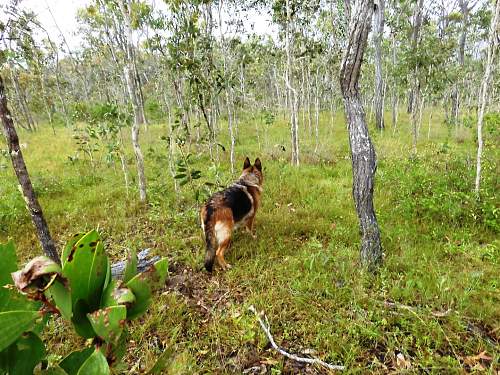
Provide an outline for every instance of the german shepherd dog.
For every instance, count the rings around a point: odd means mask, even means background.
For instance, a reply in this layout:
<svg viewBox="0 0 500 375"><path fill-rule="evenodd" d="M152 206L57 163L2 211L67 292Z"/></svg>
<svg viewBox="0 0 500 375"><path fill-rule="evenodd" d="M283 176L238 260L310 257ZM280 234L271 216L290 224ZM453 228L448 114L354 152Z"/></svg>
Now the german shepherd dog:
<svg viewBox="0 0 500 375"><path fill-rule="evenodd" d="M257 158L252 166L247 156L243 166L243 171L239 179L230 186L224 190L214 194L201 209L200 213L201 219L201 225L205 235L206 247L205 267L208 272L212 272L214 262L216 259L218 264L224 271L232 267L224 260L224 254L230 244L233 230L243 224L252 237L256 238L253 229L255 214L260 204L261 198L263 179L261 160Z"/></svg>

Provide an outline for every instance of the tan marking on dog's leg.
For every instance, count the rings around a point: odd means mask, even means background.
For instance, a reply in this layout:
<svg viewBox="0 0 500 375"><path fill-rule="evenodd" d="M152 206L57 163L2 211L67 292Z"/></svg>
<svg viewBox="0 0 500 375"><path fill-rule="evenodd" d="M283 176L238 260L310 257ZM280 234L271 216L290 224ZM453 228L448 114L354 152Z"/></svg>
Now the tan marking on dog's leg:
<svg viewBox="0 0 500 375"><path fill-rule="evenodd" d="M225 251L229 248L230 244L230 239L227 239L227 240L220 244L216 254L217 260L222 269L225 270L230 269L232 266L225 261L224 255Z"/></svg>
<svg viewBox="0 0 500 375"><path fill-rule="evenodd" d="M218 248L216 252L216 256L218 264L225 270L231 267L224 259L224 253L229 246L233 227L232 221L225 221L227 222L218 221L215 225L214 230L215 236L217 240L218 244Z"/></svg>

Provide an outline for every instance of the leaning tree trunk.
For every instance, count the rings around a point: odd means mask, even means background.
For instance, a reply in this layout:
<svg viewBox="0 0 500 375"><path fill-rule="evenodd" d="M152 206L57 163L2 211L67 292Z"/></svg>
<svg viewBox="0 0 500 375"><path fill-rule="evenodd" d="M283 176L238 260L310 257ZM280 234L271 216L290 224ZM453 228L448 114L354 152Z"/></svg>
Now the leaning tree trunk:
<svg viewBox="0 0 500 375"><path fill-rule="evenodd" d="M43 215L42 209L38 201L35 193L27 170L19 143L19 139L9 110L7 106L7 100L3 80L0 75L0 116L3 126L4 134L7 142L12 164L22 190L26 205L36 229L40 241L45 254L58 263L60 263L60 259L54 242L52 238L47 224Z"/></svg>
<svg viewBox="0 0 500 375"><path fill-rule="evenodd" d="M368 132L365 113L363 108L358 84L363 56L372 19L374 5L373 0L356 0L351 9L349 27L349 38L345 53L343 57L340 74L340 83L348 126L353 172L353 196L360 224L362 238L360 255L362 264L366 266L371 270L375 270L382 262L382 251L379 228L374 210L373 201L374 177L376 169L376 154Z"/></svg>
<svg viewBox="0 0 500 375"><path fill-rule="evenodd" d="M500 36L499 29L500 7L500 0L496 0L493 5L492 16L489 33L489 39L487 53L487 59L483 79L481 84L479 100L478 113L477 130L478 144L476 164L475 194L479 195L481 174L481 161L483 148L482 129L485 107L486 107L488 86L490 81L494 57L497 51L499 41L498 40Z"/></svg>
<svg viewBox="0 0 500 375"><path fill-rule="evenodd" d="M375 117L376 127L380 130L384 130L384 84L382 66L382 44L384 25L384 15L385 7L384 0L378 0L378 3L375 8L375 36L374 40L375 48Z"/></svg>

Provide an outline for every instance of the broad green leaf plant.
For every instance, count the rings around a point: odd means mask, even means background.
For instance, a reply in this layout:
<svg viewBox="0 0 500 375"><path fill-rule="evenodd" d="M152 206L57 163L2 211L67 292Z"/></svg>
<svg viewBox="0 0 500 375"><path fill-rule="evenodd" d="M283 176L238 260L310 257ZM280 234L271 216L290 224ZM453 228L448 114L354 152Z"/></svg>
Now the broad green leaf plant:
<svg viewBox="0 0 500 375"><path fill-rule="evenodd" d="M151 300L153 290L164 285L168 270L168 264L165 258L158 261L148 270L139 274L137 268L137 257L134 251L130 254L122 280L112 279L110 262L99 235L95 230L84 234L75 234L63 250L61 266L44 256L37 257L27 263L23 269L17 271L17 260L14 246L11 241L5 245L0 244L0 289L0 373L15 374L31 374L37 365L45 359L46 353L44 345L39 335L49 315L58 315L69 322L78 334L87 339L91 346L71 353L54 367L45 371L49 373L68 374L109 374L111 368L119 363L126 351L127 322L146 313Z"/></svg>

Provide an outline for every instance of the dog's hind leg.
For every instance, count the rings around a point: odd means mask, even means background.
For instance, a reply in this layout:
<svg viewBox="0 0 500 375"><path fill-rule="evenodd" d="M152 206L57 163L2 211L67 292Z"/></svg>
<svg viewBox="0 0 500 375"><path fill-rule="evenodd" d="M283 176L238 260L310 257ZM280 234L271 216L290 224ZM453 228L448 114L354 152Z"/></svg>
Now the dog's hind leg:
<svg viewBox="0 0 500 375"><path fill-rule="evenodd" d="M245 224L246 230L254 239L257 237L254 231L254 222L255 214L254 214L248 218Z"/></svg>
<svg viewBox="0 0 500 375"><path fill-rule="evenodd" d="M231 236L234 224L232 220L225 220L216 222L215 227L215 233L218 244L218 248L216 252L216 258L219 266L225 270L231 267L224 259L224 254L230 244L231 240Z"/></svg>
<svg viewBox="0 0 500 375"><path fill-rule="evenodd" d="M229 248L231 240L230 241L230 238L220 244L218 249L216 253L216 258L219 265L222 269L226 270L231 268L231 265L226 262L224 256L225 251Z"/></svg>

